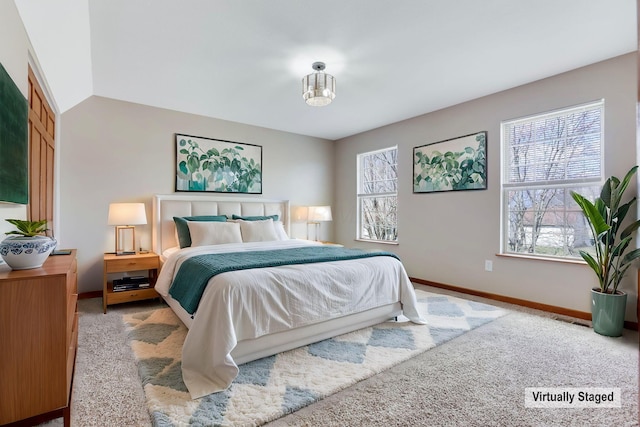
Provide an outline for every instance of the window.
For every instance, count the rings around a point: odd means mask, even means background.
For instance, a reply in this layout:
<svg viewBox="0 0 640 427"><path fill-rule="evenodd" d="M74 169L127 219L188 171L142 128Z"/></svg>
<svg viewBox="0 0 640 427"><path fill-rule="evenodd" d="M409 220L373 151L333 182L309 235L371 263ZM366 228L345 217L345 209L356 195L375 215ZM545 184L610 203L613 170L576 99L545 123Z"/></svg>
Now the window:
<svg viewBox="0 0 640 427"><path fill-rule="evenodd" d="M397 242L398 237L397 224L397 146L380 150L359 154L357 158L358 183L357 198L358 213L357 238L363 240L393 242Z"/></svg>
<svg viewBox="0 0 640 427"><path fill-rule="evenodd" d="M502 174L502 228L503 232L502 253L538 255L542 256L580 258L578 250L588 250L594 246L588 226L582 213L571 197L571 190L593 198L598 196L603 180L603 145L604 101L588 104L502 123L502 145L503 151Z"/></svg>

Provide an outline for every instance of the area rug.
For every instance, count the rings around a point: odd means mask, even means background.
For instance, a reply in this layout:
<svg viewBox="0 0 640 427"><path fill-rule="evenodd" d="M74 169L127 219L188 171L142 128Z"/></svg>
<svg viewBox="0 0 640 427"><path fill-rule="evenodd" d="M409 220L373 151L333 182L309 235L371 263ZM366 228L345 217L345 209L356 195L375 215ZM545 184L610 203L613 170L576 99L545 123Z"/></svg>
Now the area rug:
<svg viewBox="0 0 640 427"><path fill-rule="evenodd" d="M192 400L181 378L181 349L187 330L170 308L166 308L123 316L137 364L152 421L155 426L260 426L326 397L506 314L505 310L489 305L453 297L416 290L420 312L429 325L416 325L403 318L356 331L239 366L239 374L228 390Z"/></svg>

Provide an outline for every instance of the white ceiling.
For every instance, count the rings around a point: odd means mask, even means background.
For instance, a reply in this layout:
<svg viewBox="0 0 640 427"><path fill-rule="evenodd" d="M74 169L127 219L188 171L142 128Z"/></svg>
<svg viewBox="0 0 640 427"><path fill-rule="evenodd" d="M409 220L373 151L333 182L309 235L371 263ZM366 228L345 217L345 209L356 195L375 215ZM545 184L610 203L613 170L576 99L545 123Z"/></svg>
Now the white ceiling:
<svg viewBox="0 0 640 427"><path fill-rule="evenodd" d="M335 140L637 50L636 0L187 0L15 0L49 87L61 113L92 95L100 96ZM338 83L335 102L325 107L308 107L301 97L301 80L315 61L324 61Z"/></svg>

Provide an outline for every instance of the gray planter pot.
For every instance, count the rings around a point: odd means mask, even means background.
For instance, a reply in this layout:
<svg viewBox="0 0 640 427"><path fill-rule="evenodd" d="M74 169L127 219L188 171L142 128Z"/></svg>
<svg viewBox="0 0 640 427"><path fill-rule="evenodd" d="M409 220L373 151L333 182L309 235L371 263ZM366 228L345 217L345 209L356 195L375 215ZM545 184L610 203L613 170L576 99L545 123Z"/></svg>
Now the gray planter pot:
<svg viewBox="0 0 640 427"><path fill-rule="evenodd" d="M621 336L624 326L624 322L626 307L627 294L619 291L615 294L608 294L600 292L599 289L592 289L591 293L592 303L592 322L594 331L602 335L613 337Z"/></svg>

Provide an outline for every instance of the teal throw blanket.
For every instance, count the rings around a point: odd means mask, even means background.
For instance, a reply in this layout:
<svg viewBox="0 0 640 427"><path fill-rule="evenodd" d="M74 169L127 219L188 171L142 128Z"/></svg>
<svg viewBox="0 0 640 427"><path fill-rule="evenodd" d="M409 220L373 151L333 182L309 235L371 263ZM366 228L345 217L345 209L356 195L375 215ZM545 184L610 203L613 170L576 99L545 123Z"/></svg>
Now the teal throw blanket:
<svg viewBox="0 0 640 427"><path fill-rule="evenodd" d="M271 250L197 255L185 260L180 267L169 290L169 294L180 303L183 308L190 314L195 313L208 281L215 275L231 271L258 268L273 267L286 265L303 264L355 259L378 256L389 256L399 258L394 253L380 251L371 252L334 246L306 246L308 247Z"/></svg>

